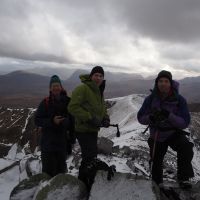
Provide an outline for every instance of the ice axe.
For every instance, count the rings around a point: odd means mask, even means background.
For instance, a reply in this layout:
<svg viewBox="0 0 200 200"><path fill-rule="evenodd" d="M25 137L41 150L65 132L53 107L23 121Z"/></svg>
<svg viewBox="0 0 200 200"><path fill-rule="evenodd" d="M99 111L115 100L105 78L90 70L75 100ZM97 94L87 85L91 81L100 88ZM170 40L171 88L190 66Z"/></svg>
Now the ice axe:
<svg viewBox="0 0 200 200"><path fill-rule="evenodd" d="M108 126L116 127L117 129L117 131L116 136L119 137L120 137L119 125L117 124L111 124Z"/></svg>

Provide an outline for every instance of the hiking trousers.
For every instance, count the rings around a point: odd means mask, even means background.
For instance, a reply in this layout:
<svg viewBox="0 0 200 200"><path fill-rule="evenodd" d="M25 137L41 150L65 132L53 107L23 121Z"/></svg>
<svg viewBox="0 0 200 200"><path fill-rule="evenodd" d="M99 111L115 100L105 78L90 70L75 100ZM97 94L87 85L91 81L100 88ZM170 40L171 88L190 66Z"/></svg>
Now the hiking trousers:
<svg viewBox="0 0 200 200"><path fill-rule="evenodd" d="M187 180L192 177L194 177L194 175L193 168L191 163L193 156L193 143L192 143L187 139L185 135L180 135L182 134L175 133L174 135L167 140L163 142L158 142L158 140L155 144L154 156L151 154L153 154L154 140L151 138L148 139L148 144L150 148L150 154L152 162L152 179L158 184L163 182L163 160L169 146L175 151L177 152L177 179L180 180Z"/></svg>
<svg viewBox="0 0 200 200"><path fill-rule="evenodd" d="M66 151L47 152L43 151L41 152L42 168L42 172L44 172L51 176L52 177L60 173L65 173L67 169L66 160Z"/></svg>
<svg viewBox="0 0 200 200"><path fill-rule="evenodd" d="M88 162L92 160L97 157L97 146L98 132L76 132L76 136L78 141L81 148L82 158L82 162Z"/></svg>

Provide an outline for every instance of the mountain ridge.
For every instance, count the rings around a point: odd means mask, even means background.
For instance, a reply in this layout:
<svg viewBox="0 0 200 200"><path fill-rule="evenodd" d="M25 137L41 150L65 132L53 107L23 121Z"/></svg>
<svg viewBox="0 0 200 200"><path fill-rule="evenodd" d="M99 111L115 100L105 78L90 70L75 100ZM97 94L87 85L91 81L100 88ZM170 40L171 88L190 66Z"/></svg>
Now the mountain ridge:
<svg viewBox="0 0 200 200"><path fill-rule="evenodd" d="M39 103L41 99L48 95L49 91L48 90L50 77L30 72L28 72L21 70L17 70L19 71L14 71L5 75L0 75L0 105L4 105L8 106L15 105L35 106ZM105 98L111 98L115 97L124 96L136 93L146 94L150 94L149 90L153 88L154 84L154 79L145 79L141 76L136 74L116 73L106 72L105 78L106 78ZM180 86L180 93L187 99L189 103L200 103L200 93L196 91L200 91L200 77L190 77L179 80ZM62 81L62 85L67 91L69 95L77 85L81 84L79 77L80 74L85 73L90 73L86 70L77 70L67 79Z"/></svg>

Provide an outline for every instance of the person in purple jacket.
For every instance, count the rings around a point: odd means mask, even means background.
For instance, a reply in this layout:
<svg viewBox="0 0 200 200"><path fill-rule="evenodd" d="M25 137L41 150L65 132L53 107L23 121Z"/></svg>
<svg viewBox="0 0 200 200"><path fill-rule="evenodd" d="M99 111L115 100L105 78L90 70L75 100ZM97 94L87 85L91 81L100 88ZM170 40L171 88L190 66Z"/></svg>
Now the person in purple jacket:
<svg viewBox="0 0 200 200"><path fill-rule="evenodd" d="M155 80L155 85L151 95L147 96L144 101L137 115L138 120L141 124L145 125L149 125L150 131L150 136L148 140L148 144L150 148L150 152L152 167L151 165L152 180L160 186L162 186L163 180L163 160L169 146L175 151L177 152L177 177L179 184L182 188L190 188L191 186L189 179L194 176L193 168L191 163L193 156L193 144L189 141L184 133L183 129L187 128L190 122L190 116L185 98L179 94L178 87L179 85L177 81L172 80L172 74L168 71L164 70L160 72Z"/></svg>

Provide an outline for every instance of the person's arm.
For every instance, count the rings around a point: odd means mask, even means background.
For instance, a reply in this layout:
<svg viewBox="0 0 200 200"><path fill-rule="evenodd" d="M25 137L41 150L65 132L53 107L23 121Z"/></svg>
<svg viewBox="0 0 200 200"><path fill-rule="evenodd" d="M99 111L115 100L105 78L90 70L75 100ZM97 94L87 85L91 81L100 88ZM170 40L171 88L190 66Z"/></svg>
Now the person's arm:
<svg viewBox="0 0 200 200"><path fill-rule="evenodd" d="M150 96L146 97L143 103L141 108L140 109L137 114L137 118L139 122L140 123L144 125L148 125L150 122L149 115L150 117L150 107L151 107L150 103L151 105L150 100Z"/></svg>
<svg viewBox="0 0 200 200"><path fill-rule="evenodd" d="M54 126L53 121L53 117L52 119L53 115L52 117L48 116L46 109L45 100L43 100L39 105L37 110L35 114L35 118L34 118L36 126L44 128L51 127L53 127Z"/></svg>
<svg viewBox="0 0 200 200"><path fill-rule="evenodd" d="M76 142L75 131L75 121L73 116L69 114L70 123L69 132L70 143L73 144Z"/></svg>
<svg viewBox="0 0 200 200"><path fill-rule="evenodd" d="M178 98L180 98L179 103L179 115L173 114L175 113L170 113L168 118L171 124L176 128L184 129L187 128L190 122L190 115L187 104L186 100L181 96Z"/></svg>
<svg viewBox="0 0 200 200"><path fill-rule="evenodd" d="M82 85L78 87L72 92L71 100L68 106L68 110L71 114L72 115L76 118L84 122L85 122L92 119L90 112L89 112L82 107L82 105L84 102L86 98L86 89L84 85Z"/></svg>

